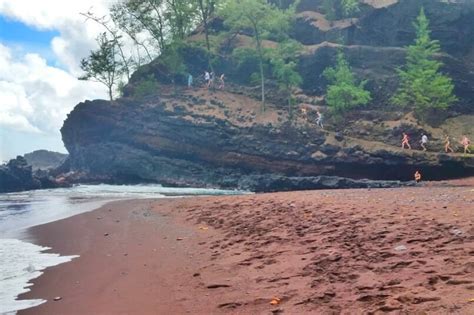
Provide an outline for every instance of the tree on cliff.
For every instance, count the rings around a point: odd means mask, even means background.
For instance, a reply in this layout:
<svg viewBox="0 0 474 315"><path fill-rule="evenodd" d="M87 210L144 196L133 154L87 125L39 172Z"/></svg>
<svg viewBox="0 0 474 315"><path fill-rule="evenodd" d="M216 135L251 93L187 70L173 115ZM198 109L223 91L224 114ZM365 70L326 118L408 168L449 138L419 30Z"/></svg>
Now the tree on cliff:
<svg viewBox="0 0 474 315"><path fill-rule="evenodd" d="M345 18L353 16L356 13L360 11L360 0L323 0L323 8L325 15L328 20L335 20L341 18Z"/></svg>
<svg viewBox="0 0 474 315"><path fill-rule="evenodd" d="M370 92L364 89L366 81L358 83L349 64L346 60L342 52L338 52L336 66L333 68L330 67L325 69L323 73L324 77L331 83L327 88L326 98L326 102L335 113L339 114L343 112L359 106L368 104L371 100Z"/></svg>
<svg viewBox="0 0 474 315"><path fill-rule="evenodd" d="M265 73L264 66L266 58L265 55L265 48L263 44L264 39L268 38L270 35L275 38L286 33L290 26L290 21L293 15L294 6L287 10L281 10L274 5L269 3L265 0L229 0L224 5L221 13L225 19L224 23L236 32L250 32L255 41L255 48L259 61L259 71L258 75L260 80L261 88L261 94L262 110L265 110Z"/></svg>
<svg viewBox="0 0 474 315"><path fill-rule="evenodd" d="M292 104L293 106L292 90L301 84L303 80L297 69L297 60L298 54L301 49L301 45L297 42L288 40L279 44L279 48L269 51L269 58L273 75L279 84L279 88L287 95L288 111L290 119L292 118Z"/></svg>
<svg viewBox="0 0 474 315"><path fill-rule="evenodd" d="M135 70L134 65L136 65L133 56L127 56L124 50L124 45L122 36L117 28L114 23L109 20L106 16L100 17L89 11L90 12L80 13L82 16L86 17L87 20L91 20L99 24L104 27L107 32L112 38L118 51L118 54L121 60L123 67L123 71L128 81L130 79L131 73Z"/></svg>
<svg viewBox="0 0 474 315"><path fill-rule="evenodd" d="M107 87L110 100L113 101L113 96L114 88L119 81L123 72L123 64L117 57L117 44L115 40L107 38L107 34L105 32L98 36L97 41L99 45L99 49L91 52L90 56L81 60L81 69L86 73L78 79L82 80L89 80L99 82L103 84Z"/></svg>
<svg viewBox="0 0 474 315"><path fill-rule="evenodd" d="M114 4L111 8L111 15L112 19L119 28L132 39L135 44L144 50L150 61L165 50L167 46L177 41L184 41L190 33L196 26L199 16L198 4L197 0L192 1L186 0L125 0Z"/></svg>
<svg viewBox="0 0 474 315"><path fill-rule="evenodd" d="M216 11L216 7L223 1L221 0L193 0L197 2L197 8L199 20L202 25L204 29L205 40L208 56L208 60L209 66L212 70L211 53L211 46L209 36L209 23L213 18Z"/></svg>
<svg viewBox="0 0 474 315"><path fill-rule="evenodd" d="M430 39L429 21L422 8L414 24L416 31L416 36L415 44L408 46L407 51L406 64L404 69L398 69L398 73L400 78L400 84L396 93L392 98L392 102L397 105L413 107L417 113L422 116L428 111L435 109L445 110L458 99L453 93L454 87L451 78L439 72L442 65L440 61L434 59L434 56L441 52L439 41Z"/></svg>
<svg viewBox="0 0 474 315"><path fill-rule="evenodd" d="M115 3L110 10L110 14L113 21L121 31L128 35L135 45L141 49L146 56L148 62L152 61L159 53L165 44L165 18L161 8L163 0L149 0L143 1L128 0Z"/></svg>
<svg viewBox="0 0 474 315"><path fill-rule="evenodd" d="M169 30L171 34L173 40L178 40L183 41L190 33L196 26L196 21L198 12L197 9L197 5L195 1L183 0L165 0L165 4L163 6L165 17L169 24Z"/></svg>

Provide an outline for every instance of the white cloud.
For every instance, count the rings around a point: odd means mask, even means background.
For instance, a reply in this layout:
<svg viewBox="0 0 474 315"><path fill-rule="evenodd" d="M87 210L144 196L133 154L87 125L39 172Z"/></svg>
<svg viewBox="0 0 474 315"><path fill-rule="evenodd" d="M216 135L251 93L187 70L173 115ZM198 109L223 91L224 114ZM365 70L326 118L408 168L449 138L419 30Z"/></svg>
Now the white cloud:
<svg viewBox="0 0 474 315"><path fill-rule="evenodd" d="M79 13L91 11L100 16L106 14L108 8L116 0L84 0L80 1L46 0L39 1L25 0L0 0L0 14L39 30L53 30L58 31L60 35L54 38L50 44L55 57L54 66L48 65L44 56L28 52L28 49L20 50L0 44L0 143L3 159L7 156L11 157L19 152L8 152L9 148L4 146L6 134L32 134L31 147L39 145L33 140L42 138L47 139L47 143L60 143L60 136L58 131L67 115L76 104L86 99L107 98L105 87L97 83L76 80L81 73L79 65L81 59L87 56L91 50L96 48L95 38L102 30L98 24L87 20ZM30 137L22 137L22 142ZM21 149L29 146L22 144ZM57 140L52 141L52 137Z"/></svg>
<svg viewBox="0 0 474 315"><path fill-rule="evenodd" d="M77 80L75 76L61 69L49 66L43 58L35 54L28 54L14 58L7 47L0 44L0 128L36 134L41 133L46 135L51 133L58 137L58 131L67 115L76 104L86 99L105 98L106 94L103 87L96 83ZM2 148L3 151L9 148Z"/></svg>
<svg viewBox="0 0 474 315"><path fill-rule="evenodd" d="M59 62L70 72L77 76L80 72L79 64L80 60L88 55L90 51L96 47L95 38L103 29L101 26L91 21L86 21L86 18L79 13L91 11L98 16L106 15L109 7L118 0L87 0L75 1L53 0L31 1L33 0L0 0L0 14L8 17L40 30L55 30L59 32L60 36L54 38L51 44Z"/></svg>

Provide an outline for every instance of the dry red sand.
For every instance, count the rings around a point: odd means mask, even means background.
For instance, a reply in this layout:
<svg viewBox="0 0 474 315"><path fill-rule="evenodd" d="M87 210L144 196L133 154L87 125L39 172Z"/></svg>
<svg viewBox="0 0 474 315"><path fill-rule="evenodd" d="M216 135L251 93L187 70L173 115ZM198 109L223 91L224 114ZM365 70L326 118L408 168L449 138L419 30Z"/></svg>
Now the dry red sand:
<svg viewBox="0 0 474 315"><path fill-rule="evenodd" d="M130 201L110 204L98 210L35 228L31 231L40 244L53 247L53 251L63 254L79 254L80 258L47 270L45 274L36 280L32 291L21 298L45 298L47 303L19 314L326 314L392 313L397 314L474 314L474 270L474 186L426 187L378 190L313 191L224 197L210 197L149 201ZM61 296L63 300L52 302L54 296ZM270 304L273 298L278 298L275 305Z"/></svg>

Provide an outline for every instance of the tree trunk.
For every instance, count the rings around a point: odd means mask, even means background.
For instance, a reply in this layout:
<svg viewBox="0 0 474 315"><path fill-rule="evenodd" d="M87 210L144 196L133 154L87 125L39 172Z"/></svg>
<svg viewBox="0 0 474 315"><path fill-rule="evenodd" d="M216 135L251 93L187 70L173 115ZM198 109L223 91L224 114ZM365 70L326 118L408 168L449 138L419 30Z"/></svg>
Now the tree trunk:
<svg viewBox="0 0 474 315"><path fill-rule="evenodd" d="M211 60L211 50L210 46L209 37L208 27L207 20L204 20L205 36L206 43L207 49L208 60L208 64L210 68L211 72L214 72Z"/></svg>
<svg viewBox="0 0 474 315"><path fill-rule="evenodd" d="M108 92L111 103L113 100L113 86L108 86Z"/></svg>
<svg viewBox="0 0 474 315"><path fill-rule="evenodd" d="M288 90L288 107L289 117L291 121L292 119L292 110L291 97L291 93L289 89Z"/></svg>
<svg viewBox="0 0 474 315"><path fill-rule="evenodd" d="M259 34L257 29L255 26L254 31L256 35L257 48L259 55L260 63L260 67L261 87L261 92L262 112L266 111L265 110L265 81L264 74L263 55Z"/></svg>
<svg viewBox="0 0 474 315"><path fill-rule="evenodd" d="M266 111L265 110L265 82L264 73L263 62L262 58L264 57L261 57L260 63L260 67L261 85L261 96L262 108L262 112Z"/></svg>
<svg viewBox="0 0 474 315"><path fill-rule="evenodd" d="M211 60L211 50L209 38L209 29L208 22L210 13L209 2L207 8L204 4L203 0L199 0L198 2L201 13L201 15L204 26L205 39L206 43L207 51L208 65L212 73L214 71Z"/></svg>

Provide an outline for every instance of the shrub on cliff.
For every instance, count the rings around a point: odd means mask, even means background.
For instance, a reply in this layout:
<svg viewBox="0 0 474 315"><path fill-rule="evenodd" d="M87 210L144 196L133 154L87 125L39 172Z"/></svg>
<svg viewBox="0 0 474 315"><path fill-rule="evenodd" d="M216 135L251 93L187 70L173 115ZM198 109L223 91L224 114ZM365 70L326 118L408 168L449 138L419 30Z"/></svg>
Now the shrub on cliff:
<svg viewBox="0 0 474 315"><path fill-rule="evenodd" d="M143 98L143 97L157 93L157 92L159 88L159 84L157 80L155 79L154 75L150 74L143 80L139 82L133 90L132 95L137 98Z"/></svg>
<svg viewBox="0 0 474 315"><path fill-rule="evenodd" d="M366 81L358 83L349 64L345 58L343 53L339 52L337 56L337 62L335 68L327 68L323 73L324 76L330 83L327 88L326 98L326 102L334 112L338 114L357 107L368 104L371 100L371 96L370 92L364 89Z"/></svg>
<svg viewBox="0 0 474 315"><path fill-rule="evenodd" d="M360 4L359 0L324 0L322 4L325 15L328 20L334 20L353 16L360 11Z"/></svg>
<svg viewBox="0 0 474 315"><path fill-rule="evenodd" d="M286 41L281 43L280 43L278 48L270 51L269 57L273 76L278 83L280 90L287 95L288 113L291 120L292 118L292 109L294 101L292 95L292 90L302 84L303 80L297 69L297 58L302 46L298 42L292 41Z"/></svg>
<svg viewBox="0 0 474 315"><path fill-rule="evenodd" d="M400 84L396 93L392 98L392 102L397 105L413 108L419 116L424 117L432 110L446 110L453 103L457 100L453 92L454 88L451 78L441 73L440 70L442 63L433 57L441 51L439 41L430 39L429 21L422 8L414 24L417 36L415 40L415 44L408 46L407 51L406 64L404 69L398 69L398 73L400 78Z"/></svg>

